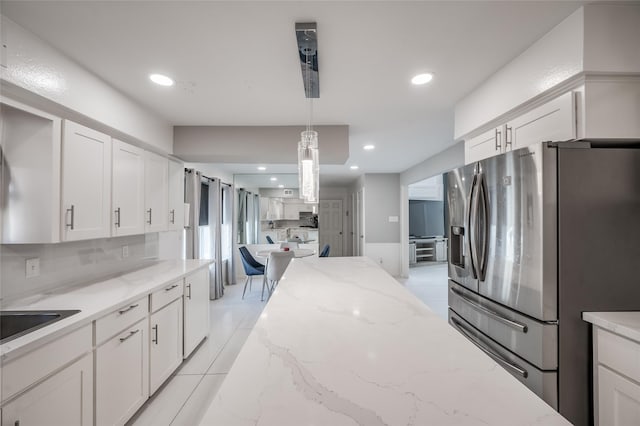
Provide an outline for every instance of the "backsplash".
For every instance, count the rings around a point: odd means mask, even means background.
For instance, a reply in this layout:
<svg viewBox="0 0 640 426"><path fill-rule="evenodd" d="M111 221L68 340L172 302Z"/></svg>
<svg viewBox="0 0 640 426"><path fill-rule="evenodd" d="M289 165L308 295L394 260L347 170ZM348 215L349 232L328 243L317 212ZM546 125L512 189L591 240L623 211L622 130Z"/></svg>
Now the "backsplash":
<svg viewBox="0 0 640 426"><path fill-rule="evenodd" d="M151 234L52 244L13 244L0 246L0 298L5 302L43 292L90 282L115 274L135 269L143 265L147 261L158 258L160 243L157 233ZM40 276L26 279L26 259L40 258ZM128 256L123 258L123 246L127 246Z"/></svg>

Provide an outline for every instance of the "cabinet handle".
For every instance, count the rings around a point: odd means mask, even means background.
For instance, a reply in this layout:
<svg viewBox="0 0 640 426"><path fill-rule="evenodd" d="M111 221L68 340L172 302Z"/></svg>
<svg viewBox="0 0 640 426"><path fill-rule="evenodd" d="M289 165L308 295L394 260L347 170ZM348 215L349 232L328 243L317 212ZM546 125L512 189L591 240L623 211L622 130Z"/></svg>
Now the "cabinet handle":
<svg viewBox="0 0 640 426"><path fill-rule="evenodd" d="M123 314L126 313L139 306L139 304L133 304L135 305L130 305L129 307L122 310L118 310L119 314Z"/></svg>
<svg viewBox="0 0 640 426"><path fill-rule="evenodd" d="M170 224L175 224L175 209L173 209L170 211L171 217L170 222L172 223Z"/></svg>
<svg viewBox="0 0 640 426"><path fill-rule="evenodd" d="M501 137L501 132L497 127L495 130L495 150L501 150L501 145L500 141Z"/></svg>
<svg viewBox="0 0 640 426"><path fill-rule="evenodd" d="M121 343L129 339L134 335L138 333L141 330L137 329L134 331L130 331L128 335L124 337L119 339Z"/></svg>
<svg viewBox="0 0 640 426"><path fill-rule="evenodd" d="M149 220L148 218L147 224L151 225L152 223L152 210L150 207L147 211L147 212L149 216Z"/></svg>
<svg viewBox="0 0 640 426"><path fill-rule="evenodd" d="M121 222L120 218L121 214L121 209L118 207L115 211L116 218L115 225L117 228L121 227Z"/></svg>
<svg viewBox="0 0 640 426"><path fill-rule="evenodd" d="M512 143L513 139L512 134L512 127L506 126L505 143L505 150L508 147L512 148Z"/></svg>
<svg viewBox="0 0 640 426"><path fill-rule="evenodd" d="M191 300L191 286L190 282L187 286L188 292L187 296L189 300L190 298Z"/></svg>
<svg viewBox="0 0 640 426"><path fill-rule="evenodd" d="M70 213L70 223L66 223L66 227L71 228L69 229L74 230L74 205L72 204L69 209L66 210L67 213Z"/></svg>
<svg viewBox="0 0 640 426"><path fill-rule="evenodd" d="M178 287L178 284L175 284L167 288L165 288L166 293L167 292L170 291L175 288Z"/></svg>
<svg viewBox="0 0 640 426"><path fill-rule="evenodd" d="M158 342L158 326L157 324L151 328L154 330L154 339L152 339L152 342L156 344L157 346Z"/></svg>

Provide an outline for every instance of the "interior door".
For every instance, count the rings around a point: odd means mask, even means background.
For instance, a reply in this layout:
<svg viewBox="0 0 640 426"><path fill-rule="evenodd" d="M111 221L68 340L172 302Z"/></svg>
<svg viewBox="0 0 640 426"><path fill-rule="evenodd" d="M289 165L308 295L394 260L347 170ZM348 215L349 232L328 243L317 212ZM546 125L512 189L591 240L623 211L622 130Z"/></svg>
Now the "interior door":
<svg viewBox="0 0 640 426"><path fill-rule="evenodd" d="M364 189L362 188L356 193L356 212L355 210L356 226L354 227L356 234L356 239L355 256L364 256Z"/></svg>
<svg viewBox="0 0 640 426"><path fill-rule="evenodd" d="M319 204L319 233L320 245L319 249L323 248L325 244L330 244L330 256L343 256L343 232L342 213L343 211L342 200L321 200Z"/></svg>

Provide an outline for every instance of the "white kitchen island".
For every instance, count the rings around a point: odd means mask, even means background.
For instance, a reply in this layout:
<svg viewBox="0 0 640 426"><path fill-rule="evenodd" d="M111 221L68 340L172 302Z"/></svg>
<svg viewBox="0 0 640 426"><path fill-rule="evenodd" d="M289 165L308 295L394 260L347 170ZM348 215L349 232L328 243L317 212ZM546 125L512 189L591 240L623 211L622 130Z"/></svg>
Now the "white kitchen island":
<svg viewBox="0 0 640 426"><path fill-rule="evenodd" d="M370 259L359 257L294 259L241 351L217 395L202 420L201 425L366 425L569 425L566 420L431 311Z"/></svg>

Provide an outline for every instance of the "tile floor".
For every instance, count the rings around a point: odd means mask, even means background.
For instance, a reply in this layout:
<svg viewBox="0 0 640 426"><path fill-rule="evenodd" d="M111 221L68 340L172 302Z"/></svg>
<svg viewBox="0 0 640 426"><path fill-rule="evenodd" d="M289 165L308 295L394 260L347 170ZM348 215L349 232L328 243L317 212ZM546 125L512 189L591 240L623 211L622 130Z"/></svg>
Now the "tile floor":
<svg viewBox="0 0 640 426"><path fill-rule="evenodd" d="M241 299L243 283L226 287L224 298L210 302L210 335L181 366L154 396L138 412L126 425L131 426L193 426L198 424L211 402L265 306L260 300L261 279L254 278L253 292L247 291L244 301ZM446 320L447 316L447 262L417 266L410 269L410 278L398 280L434 311Z"/></svg>

